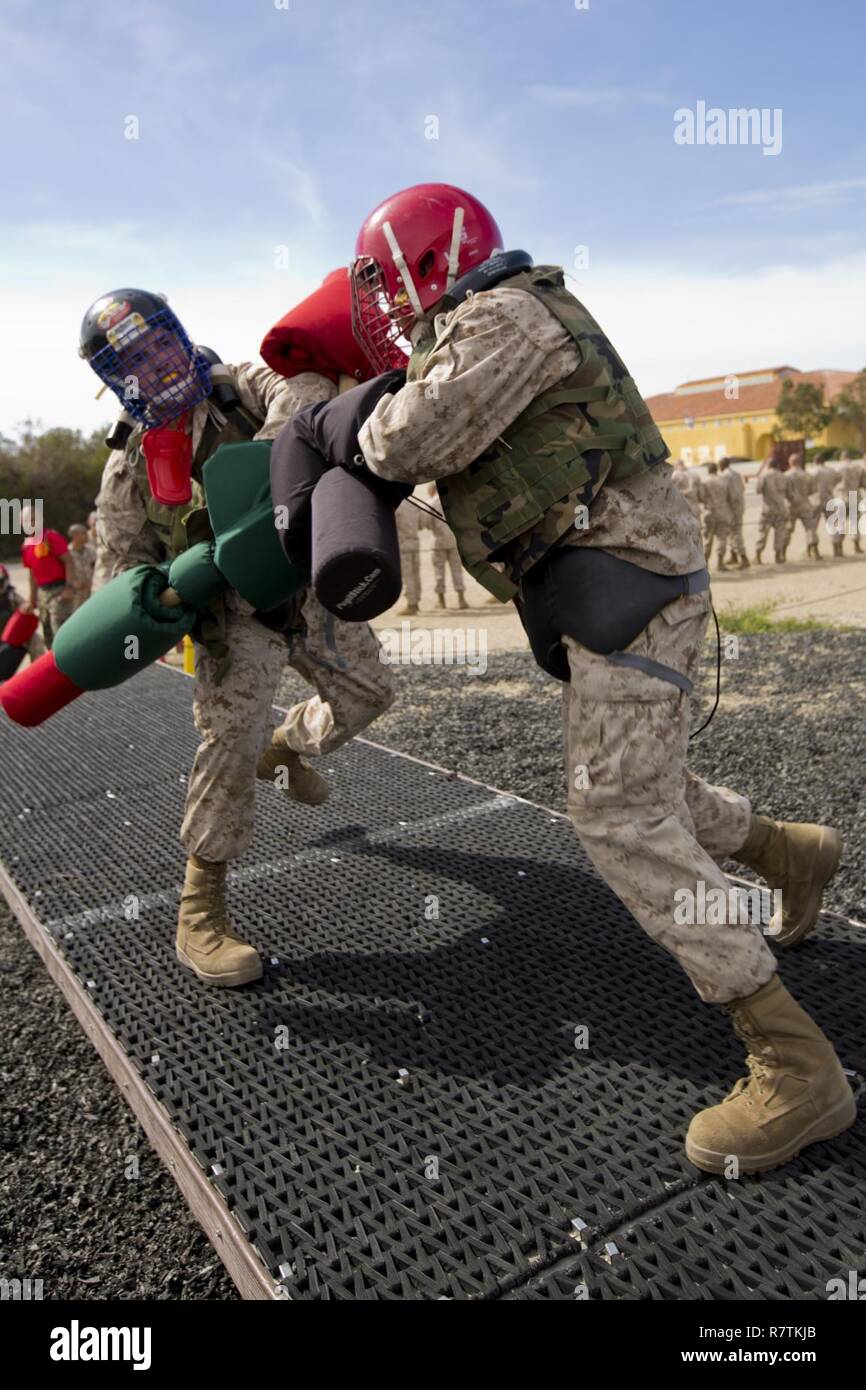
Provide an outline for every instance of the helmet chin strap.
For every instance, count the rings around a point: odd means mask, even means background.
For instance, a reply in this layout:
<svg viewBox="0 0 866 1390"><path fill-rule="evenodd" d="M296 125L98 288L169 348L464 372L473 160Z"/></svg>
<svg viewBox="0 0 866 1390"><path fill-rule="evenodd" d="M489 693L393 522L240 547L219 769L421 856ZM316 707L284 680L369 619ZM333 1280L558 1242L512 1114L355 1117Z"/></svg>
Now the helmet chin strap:
<svg viewBox="0 0 866 1390"><path fill-rule="evenodd" d="M451 244L449 252L446 291L451 289L457 277L459 262L460 245L465 215L464 207L456 207L454 213Z"/></svg>
<svg viewBox="0 0 866 1390"><path fill-rule="evenodd" d="M424 312L411 273L390 222L384 221L383 230L396 267L402 278L404 286L415 313L420 317Z"/></svg>

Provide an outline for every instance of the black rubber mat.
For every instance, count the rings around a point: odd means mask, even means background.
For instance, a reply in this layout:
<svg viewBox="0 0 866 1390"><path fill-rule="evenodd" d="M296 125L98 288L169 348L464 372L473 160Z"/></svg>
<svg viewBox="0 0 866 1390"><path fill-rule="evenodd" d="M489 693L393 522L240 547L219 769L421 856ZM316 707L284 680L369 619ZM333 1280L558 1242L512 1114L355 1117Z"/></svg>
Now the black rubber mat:
<svg viewBox="0 0 866 1390"><path fill-rule="evenodd" d="M230 905L238 927L265 955L265 978L242 991L208 991L174 960L174 927L184 860L178 839L187 770L196 744L187 681L156 668L115 693L85 697L38 731L0 723L3 793L0 858L270 1270L291 1298L824 1299L827 1281L861 1267L866 1239L866 1149L863 1124L775 1173L731 1183L700 1174L683 1158L683 1136L693 1110L719 1099L742 1069L742 1053L720 1011L701 1005L678 966L651 944L588 866L565 819L358 741L324 760L334 791L324 808L297 807L264 785L254 847L230 882ZM784 980L821 1021L863 1090L865 932L828 916L807 946L782 958Z"/></svg>

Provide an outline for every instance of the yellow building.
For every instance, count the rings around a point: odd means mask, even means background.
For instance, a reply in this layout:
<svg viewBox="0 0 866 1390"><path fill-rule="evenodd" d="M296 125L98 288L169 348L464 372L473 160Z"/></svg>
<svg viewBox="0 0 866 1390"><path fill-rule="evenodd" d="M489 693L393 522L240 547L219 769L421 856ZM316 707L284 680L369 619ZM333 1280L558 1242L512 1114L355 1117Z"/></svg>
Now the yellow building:
<svg viewBox="0 0 866 1390"><path fill-rule="evenodd" d="M780 422L775 412L783 382L786 378L823 385L826 399L831 400L856 374L848 371L822 370L803 372L788 365L753 372L692 381L683 384L670 393L647 398L647 405L669 448L673 459L681 458L688 464L698 464L727 457L761 460L771 451ZM809 441L810 445L833 447L857 446L857 431L835 420L828 429Z"/></svg>

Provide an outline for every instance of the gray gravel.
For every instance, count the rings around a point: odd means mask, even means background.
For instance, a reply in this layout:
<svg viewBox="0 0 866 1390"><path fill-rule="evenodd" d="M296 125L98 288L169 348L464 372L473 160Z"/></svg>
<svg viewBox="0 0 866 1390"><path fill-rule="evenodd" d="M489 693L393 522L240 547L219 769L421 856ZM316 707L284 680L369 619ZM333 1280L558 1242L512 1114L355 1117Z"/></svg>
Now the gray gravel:
<svg viewBox="0 0 866 1390"><path fill-rule="evenodd" d="M721 704L710 725L692 740L690 765L697 774L749 796L755 810L786 820L819 820L837 825L846 839L842 864L824 899L826 908L866 921L866 631L821 631L792 634L767 634L738 638L738 654L723 658ZM400 692L394 706L369 730L371 739L559 810L565 810L565 776L561 738L561 686L538 669L526 652L491 654L484 674L453 667L396 667ZM709 712L715 690L716 644L708 641L697 728ZM304 685L289 671L282 685L281 703L303 697Z"/></svg>
<svg viewBox="0 0 866 1390"><path fill-rule="evenodd" d="M0 1075L0 1277L42 1279L44 1299L236 1299L235 1287L153 1150L39 959L0 898L0 1009L6 1038ZM138 1177L127 1178L129 1159L138 1157Z"/></svg>
<svg viewBox="0 0 866 1390"><path fill-rule="evenodd" d="M0 1277L43 1278L45 1298L236 1299L237 1295L222 1267L25 938L0 903L0 997L6 1040L0 1076ZM847 838L843 864L825 902L834 910L866 920L866 798L863 794L866 633L827 632L740 638L738 658L724 662L722 707L708 729L693 742L692 766L702 775L749 794L757 808L781 817L831 820ZM399 700L370 732L375 740L551 806L564 808L564 782L560 738L560 687L537 670L524 653L491 655L486 673L471 676L458 668L399 668ZM304 694L305 686L289 672L280 695L284 704ZM128 1180L123 1167L132 1154L138 1155L139 1177Z"/></svg>

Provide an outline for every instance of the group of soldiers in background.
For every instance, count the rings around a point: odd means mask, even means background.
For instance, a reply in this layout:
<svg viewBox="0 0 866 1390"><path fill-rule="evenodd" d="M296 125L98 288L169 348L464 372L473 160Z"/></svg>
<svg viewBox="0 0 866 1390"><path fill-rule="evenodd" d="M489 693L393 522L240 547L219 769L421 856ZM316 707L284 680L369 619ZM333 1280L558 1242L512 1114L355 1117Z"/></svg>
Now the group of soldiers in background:
<svg viewBox="0 0 866 1390"><path fill-rule="evenodd" d="M90 595L95 562L94 511L86 524L72 523L65 537L55 530L46 529L39 534L29 534L21 546L21 561L29 575L29 594L25 599L20 596L5 565L0 564L0 632L15 611L38 612L42 631L36 632L28 645L29 656L34 660L53 645L54 638L62 625ZM33 531L31 512L23 516L26 531Z"/></svg>
<svg viewBox="0 0 866 1390"><path fill-rule="evenodd" d="M776 563L784 563L798 521L806 533L808 558L820 560L818 528L832 499L840 499L847 510L852 495L859 500L866 498L866 464L844 451L837 467L831 467L824 455L818 453L808 467L801 451L790 455L788 470L778 455L769 456L756 476L755 485L762 502L754 560L759 565L772 530ZM709 564L715 545L718 571L750 567L743 534L746 483L727 459L708 463L705 478L690 473L681 459L674 466L674 483L702 522L706 557ZM843 557L844 533L830 534L833 558ZM852 537L854 552L861 553L860 538L855 525Z"/></svg>

